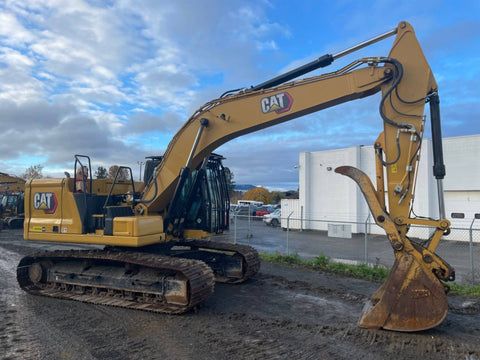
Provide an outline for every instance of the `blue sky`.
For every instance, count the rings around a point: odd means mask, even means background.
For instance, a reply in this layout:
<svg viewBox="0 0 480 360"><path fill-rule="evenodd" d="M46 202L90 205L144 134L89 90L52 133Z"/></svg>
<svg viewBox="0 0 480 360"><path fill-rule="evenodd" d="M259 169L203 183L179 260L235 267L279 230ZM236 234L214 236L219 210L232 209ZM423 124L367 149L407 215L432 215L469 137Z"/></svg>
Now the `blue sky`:
<svg viewBox="0 0 480 360"><path fill-rule="evenodd" d="M72 0L16 1L2 0L0 5L0 108L2 131L0 171L20 175L31 165L44 165L44 175L63 176L63 171L72 171L74 154L87 154L93 159L93 168L115 164L131 166L138 177L138 162L146 156L162 154L174 134L195 110L205 103L220 96L226 90L255 85L327 53L333 54L395 27L399 21L406 20L412 24L439 85L444 137L480 134L478 82L480 62L480 2L476 1L266 1L178 1L146 0L92 1ZM236 139L220 147L217 151L226 157L225 165L232 169L236 182L267 186L271 189L297 189L298 172L294 167L301 151L315 151L373 143L382 127L378 111L378 97L374 96L342 105ZM387 55L394 38L391 38L339 61L323 71L330 72L360 57Z"/></svg>

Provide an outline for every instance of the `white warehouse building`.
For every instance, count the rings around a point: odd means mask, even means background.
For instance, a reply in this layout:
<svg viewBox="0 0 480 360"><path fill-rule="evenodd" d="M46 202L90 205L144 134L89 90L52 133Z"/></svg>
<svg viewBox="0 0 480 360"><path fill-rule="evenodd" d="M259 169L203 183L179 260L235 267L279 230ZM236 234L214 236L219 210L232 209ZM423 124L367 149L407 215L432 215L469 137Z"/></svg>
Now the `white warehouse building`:
<svg viewBox="0 0 480 360"><path fill-rule="evenodd" d="M335 173L335 168L344 165L354 166L367 174L375 185L375 155L373 146L356 146L343 149L300 153L299 166L299 200L282 200L282 226L286 227L285 219L290 216L289 227L298 229L327 230L332 233L342 225L334 225L343 222L348 225L348 232L359 233L365 232L365 223L373 223L371 216L368 222L369 210L367 204L357 184L348 177ZM452 228L469 228L476 214L480 214L480 135L443 138L443 149L446 172L444 183L444 194L446 215L452 223ZM424 139L418 170L418 176L413 211L418 216L438 218L437 182L433 175L433 153L431 139ZM451 219L451 213L465 213L464 219ZM379 227L373 225L367 232L384 233ZM454 240L466 240L464 235L462 239L456 238L454 230L447 238ZM480 219L474 224L474 228L480 228Z"/></svg>

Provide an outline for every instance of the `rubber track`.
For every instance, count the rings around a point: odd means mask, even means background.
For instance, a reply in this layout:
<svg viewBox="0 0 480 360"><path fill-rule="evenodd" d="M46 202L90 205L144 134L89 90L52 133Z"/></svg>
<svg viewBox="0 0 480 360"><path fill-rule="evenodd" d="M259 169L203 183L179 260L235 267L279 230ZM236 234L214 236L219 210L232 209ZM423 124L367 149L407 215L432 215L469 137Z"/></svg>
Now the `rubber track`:
<svg viewBox="0 0 480 360"><path fill-rule="evenodd" d="M243 267L244 269L242 277L237 279L230 279L227 281L222 281L216 280L220 282L235 283L240 283L247 280L258 272L260 268L261 260L256 249L248 245L236 244L215 241L201 240L187 240L178 242L178 245L202 248L236 253L241 255L243 258Z"/></svg>
<svg viewBox="0 0 480 360"><path fill-rule="evenodd" d="M134 252L98 250L70 250L66 251L49 251L39 252L22 258L17 269L17 279L22 289L31 294L57 298L73 300L95 304L107 305L140 310L173 314L178 314L186 312L207 299L213 294L214 286L214 278L213 271L204 263L200 261L138 252ZM124 297L122 291L116 291L114 296L101 296L93 294L81 294L73 292L64 292L60 289L46 285L40 287L29 279L28 269L31 264L38 261L62 258L66 259L95 260L110 260L165 270L170 270L181 272L189 281L190 300L187 305L169 304L162 302L138 302ZM92 286L86 284L87 288ZM132 291L127 289L127 293Z"/></svg>

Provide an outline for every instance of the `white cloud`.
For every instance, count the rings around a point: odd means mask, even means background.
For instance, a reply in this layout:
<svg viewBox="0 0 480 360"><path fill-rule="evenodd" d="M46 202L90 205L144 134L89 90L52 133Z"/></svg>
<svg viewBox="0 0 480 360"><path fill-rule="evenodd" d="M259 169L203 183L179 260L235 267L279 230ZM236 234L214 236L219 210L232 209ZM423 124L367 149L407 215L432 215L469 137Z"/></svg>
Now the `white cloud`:
<svg viewBox="0 0 480 360"><path fill-rule="evenodd" d="M14 14L6 12L0 12L0 36L4 37L4 43L13 46L21 46L33 40L33 36L17 19Z"/></svg>
<svg viewBox="0 0 480 360"><path fill-rule="evenodd" d="M203 98L199 79L202 74L220 73L229 67L232 60L242 64L241 56L251 57L261 40L267 48L275 48L275 42L266 35L273 34L268 25L263 27L260 12L246 20L236 17L237 9L221 1L210 1L206 3L151 1L113 3L51 0L43 1L7 2L0 10L0 33L2 37L0 52L0 77L0 110L9 135L1 145L5 159L40 154L47 159L46 169L70 162L72 154L90 152L105 159L120 160L127 153L137 156L147 155L141 148L144 134L172 134L179 128L192 109L200 105L199 96ZM235 39L236 24L230 24L233 18L247 26L249 21L256 22L242 39ZM232 47L227 53L223 52L222 45L227 39ZM233 49L240 45L245 49L240 54ZM148 108L163 116L148 114ZM132 143L132 134L136 134L136 144ZM20 142L25 145L21 147L11 146ZM165 148L167 144L163 142L158 148ZM250 35L255 38L248 45Z"/></svg>
<svg viewBox="0 0 480 360"><path fill-rule="evenodd" d="M5 0L0 6L0 110L5 135L1 144L2 166L23 161L31 154L46 159L45 169L70 166L74 153L86 153L106 164L132 164L150 154L158 155L186 119L199 107L227 90L257 84L278 73L281 64L291 64L281 71L309 62L292 59L318 56L315 52L325 46L324 42L298 56L294 50L302 44L299 28L305 28L320 32L330 27L334 30L327 38L337 51L364 39L365 32L372 36L396 24L392 16L382 16L392 4L377 3L369 12L381 20L372 30L365 26L366 11L355 5L355 14L345 11L345 2L328 5L316 24L303 23L302 13L283 14L284 2L207 0L203 1L123 0L106 2L98 0ZM234 169L256 168L250 176L259 176L262 168L273 167L265 173L264 179L286 178L294 182L291 172L285 172L276 165L279 153L295 165L298 161L298 152L369 141L378 131L377 99L370 102L357 102L259 132L221 147L227 152L228 161L235 160ZM436 60L445 59L435 70L444 89L447 114L454 116L455 103L465 104L461 113L476 116L474 103L479 99L474 90L478 73L475 60L464 51L463 56L455 61L446 56L449 46L442 45L433 31L427 29L429 35L425 36L426 49ZM433 16L418 12L417 17L425 17L425 24L445 27L442 36L457 50L466 48L479 36L475 21L454 22L446 26L433 21ZM291 43L292 54L284 54L285 39ZM404 4L396 10L408 15L410 7ZM236 174L236 178L255 183L242 174ZM337 32L347 34L348 38L337 40ZM445 128L460 132L460 128L452 124ZM288 4L287 11L302 7ZM268 150L262 150L261 143L266 141ZM459 32L464 34L455 46Z"/></svg>
<svg viewBox="0 0 480 360"><path fill-rule="evenodd" d="M44 89L42 82L34 78L30 75L31 69L34 64L32 60L20 52L11 48L1 47L0 50L0 77L2 80L0 83L0 99L12 101L19 104L22 103L26 103L30 100L40 97Z"/></svg>

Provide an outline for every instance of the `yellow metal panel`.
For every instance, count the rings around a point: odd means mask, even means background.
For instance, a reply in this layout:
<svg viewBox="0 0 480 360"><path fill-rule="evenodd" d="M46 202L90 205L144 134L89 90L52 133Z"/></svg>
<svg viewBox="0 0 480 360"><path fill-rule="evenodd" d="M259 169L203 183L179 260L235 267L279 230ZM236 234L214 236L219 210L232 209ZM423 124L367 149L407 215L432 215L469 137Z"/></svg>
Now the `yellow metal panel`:
<svg viewBox="0 0 480 360"><path fill-rule="evenodd" d="M139 216L133 216L129 217L120 217L114 218L113 225L113 236L143 236L163 233L163 224L162 217L158 216L147 216L143 217Z"/></svg>
<svg viewBox="0 0 480 360"><path fill-rule="evenodd" d="M26 220L24 226L24 236L27 240L31 239L33 233L74 233L81 234L82 227L72 190L73 190L73 184L72 179L43 179L39 180L33 180L27 183L25 195L25 208Z"/></svg>
<svg viewBox="0 0 480 360"><path fill-rule="evenodd" d="M82 224L74 196L73 189L73 181L71 186L67 186L67 182L64 182L61 201L62 221L60 232L63 233L73 233L82 234ZM64 179L67 180L72 180L70 179Z"/></svg>
<svg viewBox="0 0 480 360"><path fill-rule="evenodd" d="M184 238L187 239L197 239L208 238L215 234L206 232L202 230L198 230L186 229L184 231Z"/></svg>
<svg viewBox="0 0 480 360"><path fill-rule="evenodd" d="M102 234L64 234L40 232L30 232L29 240L38 241L56 242L101 245L123 246L134 247L139 247L154 244L160 242L160 237L165 240L165 234L161 233L142 236L105 236Z"/></svg>
<svg viewBox="0 0 480 360"><path fill-rule="evenodd" d="M104 236L102 230L98 230L91 234L82 234L82 224L73 192L73 179L69 178L62 179L49 179L33 180L27 183L25 195L25 203L26 219L24 227L24 239L31 240L108 245L131 246L142 246L159 242L160 236L165 239L163 231L163 220L160 216L131 217L115 218L114 223L114 236ZM113 181L108 180L94 181L93 186L101 193L107 194ZM127 191L132 187L128 184L120 184L115 186L115 193Z"/></svg>

